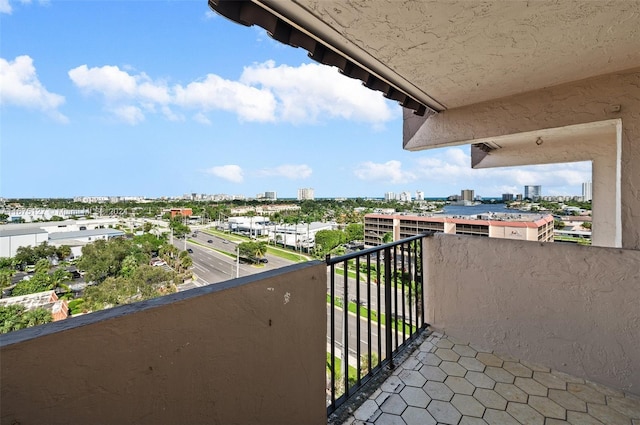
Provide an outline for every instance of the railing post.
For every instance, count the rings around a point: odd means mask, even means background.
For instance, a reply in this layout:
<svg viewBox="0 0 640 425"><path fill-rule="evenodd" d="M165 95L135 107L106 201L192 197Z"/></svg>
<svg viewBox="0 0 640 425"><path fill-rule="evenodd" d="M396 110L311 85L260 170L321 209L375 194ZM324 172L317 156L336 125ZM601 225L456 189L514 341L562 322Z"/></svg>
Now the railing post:
<svg viewBox="0 0 640 425"><path fill-rule="evenodd" d="M384 262L385 284L385 332L386 354L389 360L389 364L390 368L395 368L392 353L393 349L392 332L392 292L391 284L392 280L391 271L391 251L390 247L384 247Z"/></svg>

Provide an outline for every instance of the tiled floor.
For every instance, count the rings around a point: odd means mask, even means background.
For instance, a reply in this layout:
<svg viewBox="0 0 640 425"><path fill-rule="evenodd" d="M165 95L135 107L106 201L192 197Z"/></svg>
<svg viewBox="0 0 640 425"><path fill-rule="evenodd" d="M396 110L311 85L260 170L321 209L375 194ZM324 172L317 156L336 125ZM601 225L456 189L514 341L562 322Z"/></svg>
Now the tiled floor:
<svg viewBox="0 0 640 425"><path fill-rule="evenodd" d="M438 424L469 425L484 424L507 425L513 424L550 425L564 424L581 425L601 424L608 425L640 425L640 397L618 391L546 368L509 357L488 352L472 345L465 344L434 332L394 372L379 389L348 418L344 425L374 424L379 425L433 425Z"/></svg>

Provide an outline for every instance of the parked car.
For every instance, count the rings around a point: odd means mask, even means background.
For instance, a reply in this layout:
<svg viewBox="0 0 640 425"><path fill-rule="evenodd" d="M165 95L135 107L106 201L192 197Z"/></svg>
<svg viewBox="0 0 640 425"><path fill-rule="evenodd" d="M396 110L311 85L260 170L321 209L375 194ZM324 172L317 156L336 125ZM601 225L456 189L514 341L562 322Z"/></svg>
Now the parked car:
<svg viewBox="0 0 640 425"><path fill-rule="evenodd" d="M189 248L187 250L188 253L192 254L193 253L193 249Z"/></svg>
<svg viewBox="0 0 640 425"><path fill-rule="evenodd" d="M210 239L206 241L209 243L213 243L213 240Z"/></svg>
<svg viewBox="0 0 640 425"><path fill-rule="evenodd" d="M268 263L268 259L266 258L259 258L259 262L262 263Z"/></svg>

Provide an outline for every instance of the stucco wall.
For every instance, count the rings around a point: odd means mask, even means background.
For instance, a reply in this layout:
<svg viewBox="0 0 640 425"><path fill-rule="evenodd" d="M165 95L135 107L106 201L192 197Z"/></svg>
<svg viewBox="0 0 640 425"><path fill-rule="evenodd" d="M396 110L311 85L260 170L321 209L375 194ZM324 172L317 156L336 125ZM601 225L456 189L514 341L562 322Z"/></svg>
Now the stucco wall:
<svg viewBox="0 0 640 425"><path fill-rule="evenodd" d="M572 244L532 242L437 234L425 240L426 290L426 319L433 327L453 336L507 354L640 395L640 251L582 246Z"/></svg>
<svg viewBox="0 0 640 425"><path fill-rule="evenodd" d="M634 69L548 88L509 97L448 110L424 119L419 129L415 117L407 118L404 128L404 148L411 151L424 149L473 143L477 140L574 125L591 123L614 119L622 119L621 140L620 194L621 202L622 248L640 249L640 176L637 165L640 161L640 70ZM581 148L579 139L575 144L575 149ZM405 118L411 112L405 111Z"/></svg>
<svg viewBox="0 0 640 425"><path fill-rule="evenodd" d="M326 264L312 262L192 290L145 302L91 314L2 336L1 341L1 423L6 424L126 424L325 424L326 280Z"/></svg>

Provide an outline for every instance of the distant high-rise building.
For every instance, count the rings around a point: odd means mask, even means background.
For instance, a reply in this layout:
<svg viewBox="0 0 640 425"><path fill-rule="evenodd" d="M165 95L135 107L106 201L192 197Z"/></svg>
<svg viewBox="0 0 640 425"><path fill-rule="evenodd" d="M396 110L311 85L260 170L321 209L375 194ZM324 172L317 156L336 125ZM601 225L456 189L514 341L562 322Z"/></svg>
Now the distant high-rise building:
<svg viewBox="0 0 640 425"><path fill-rule="evenodd" d="M539 185L527 185L525 186L524 187L524 198L529 199L535 201L539 200L541 196L541 186Z"/></svg>
<svg viewBox="0 0 640 425"><path fill-rule="evenodd" d="M592 199L592 182L590 181L582 184L582 194L583 200L584 202L591 201Z"/></svg>
<svg viewBox="0 0 640 425"><path fill-rule="evenodd" d="M474 190L466 189L465 190L461 190L461 200L466 201L473 201L474 199Z"/></svg>
<svg viewBox="0 0 640 425"><path fill-rule="evenodd" d="M315 199L314 194L314 189L312 188L299 188L298 191L297 199L300 200L313 200Z"/></svg>
<svg viewBox="0 0 640 425"><path fill-rule="evenodd" d="M277 200L277 195L276 191L268 191L264 192L264 198L265 198L269 200Z"/></svg>
<svg viewBox="0 0 640 425"><path fill-rule="evenodd" d="M509 201L513 201L514 199L514 195L509 193L504 193L506 194L502 194L502 201L504 202Z"/></svg>
<svg viewBox="0 0 640 425"><path fill-rule="evenodd" d="M412 199L411 192L407 191L405 191L400 194L400 199L398 199L402 202L411 202Z"/></svg>
<svg viewBox="0 0 640 425"><path fill-rule="evenodd" d="M417 190L415 200L418 201L423 201L424 199L424 192L419 190Z"/></svg>
<svg viewBox="0 0 640 425"><path fill-rule="evenodd" d="M515 199L517 201L522 201L523 199L523 194L516 194Z"/></svg>
<svg viewBox="0 0 640 425"><path fill-rule="evenodd" d="M385 201L389 202L390 201L394 201L396 198L396 196L394 192L386 192L384 196Z"/></svg>

